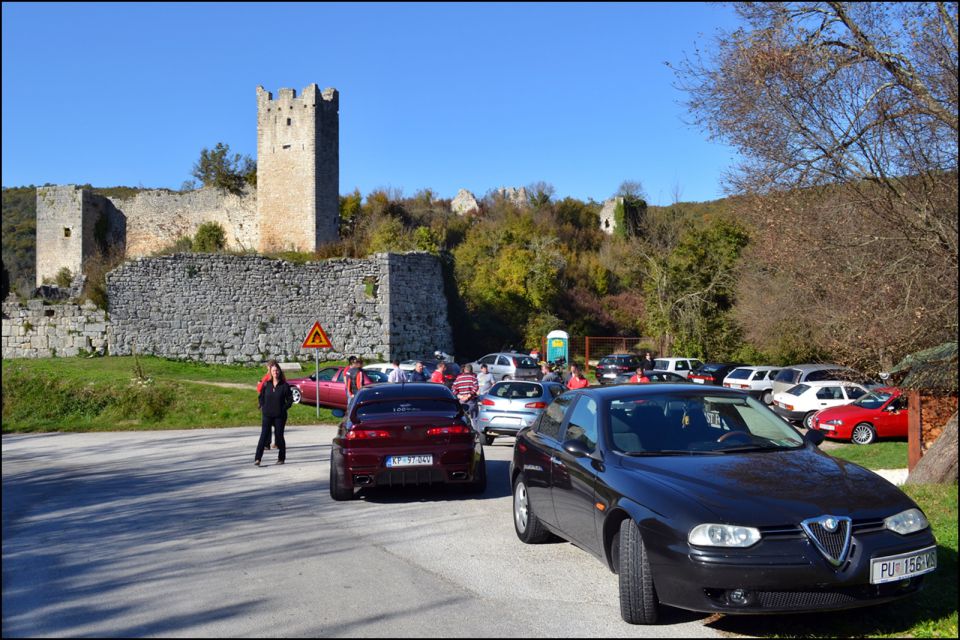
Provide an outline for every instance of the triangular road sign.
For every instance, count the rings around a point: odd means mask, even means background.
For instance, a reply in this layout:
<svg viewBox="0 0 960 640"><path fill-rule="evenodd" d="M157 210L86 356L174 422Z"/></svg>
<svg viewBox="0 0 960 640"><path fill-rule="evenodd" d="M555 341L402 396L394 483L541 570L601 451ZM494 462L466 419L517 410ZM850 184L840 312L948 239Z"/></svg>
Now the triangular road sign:
<svg viewBox="0 0 960 640"><path fill-rule="evenodd" d="M316 321L302 344L302 348L332 348L332 345L328 337L318 321Z"/></svg>

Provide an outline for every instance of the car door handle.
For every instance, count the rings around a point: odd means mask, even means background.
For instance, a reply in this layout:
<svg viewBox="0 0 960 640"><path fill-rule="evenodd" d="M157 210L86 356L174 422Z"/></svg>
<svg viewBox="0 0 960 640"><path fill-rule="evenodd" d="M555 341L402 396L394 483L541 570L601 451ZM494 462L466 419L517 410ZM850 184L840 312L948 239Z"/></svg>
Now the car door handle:
<svg viewBox="0 0 960 640"><path fill-rule="evenodd" d="M563 462L559 459L554 456L551 456L550 460L552 464L558 465L559 466L563 466Z"/></svg>

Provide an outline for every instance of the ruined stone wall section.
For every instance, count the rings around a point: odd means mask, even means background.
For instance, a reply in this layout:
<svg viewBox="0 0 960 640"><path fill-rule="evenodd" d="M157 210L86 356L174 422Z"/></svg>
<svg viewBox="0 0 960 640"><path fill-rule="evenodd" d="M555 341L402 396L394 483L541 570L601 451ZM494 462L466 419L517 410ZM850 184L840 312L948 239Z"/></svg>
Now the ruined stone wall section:
<svg viewBox="0 0 960 640"><path fill-rule="evenodd" d="M227 249L237 251L256 250L259 232L256 213L257 192L252 187L242 196L224 192L214 187L206 187L198 190L179 193L160 190L144 191L129 199L110 199L114 206L121 211L126 221L126 257L133 258L147 256L174 243L178 237L193 236L201 224L208 222L218 222L225 230Z"/></svg>
<svg viewBox="0 0 960 640"><path fill-rule="evenodd" d="M104 353L107 342L107 327L106 312L88 302L83 305L71 304L47 304L40 300L31 300L24 304L17 302L4 302L2 306L2 358L39 358L61 356L76 356L82 353Z"/></svg>
<svg viewBox="0 0 960 640"><path fill-rule="evenodd" d="M321 360L343 359L350 355L360 355L369 361L401 357L423 357L438 348L452 349L441 270L437 259L425 253L403 255L379 254L368 259L342 259L300 264L254 256L237 256L206 254L184 254L131 260L107 275L109 306L108 348L112 355L129 355L133 352L208 362L260 364L272 357L283 361L314 360L314 350L300 348L314 322L319 321L333 344L333 349L321 351Z"/></svg>
<svg viewBox="0 0 960 640"><path fill-rule="evenodd" d="M321 244L338 240L339 198L339 138L338 125L339 93L333 89L320 90L316 84L310 84L298 98L294 89L280 89L276 99L261 87L257 87L257 178L258 188L257 213L260 230L258 250L262 253L291 250L309 252L315 251Z"/></svg>

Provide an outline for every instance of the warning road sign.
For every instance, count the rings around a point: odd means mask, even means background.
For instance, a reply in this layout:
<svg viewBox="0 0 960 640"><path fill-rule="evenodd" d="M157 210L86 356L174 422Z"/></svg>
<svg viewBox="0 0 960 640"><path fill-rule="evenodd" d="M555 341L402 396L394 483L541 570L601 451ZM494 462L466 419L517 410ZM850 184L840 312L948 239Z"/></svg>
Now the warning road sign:
<svg viewBox="0 0 960 640"><path fill-rule="evenodd" d="M332 348L332 345L328 337L318 321L317 320L309 332L302 345L303 348Z"/></svg>

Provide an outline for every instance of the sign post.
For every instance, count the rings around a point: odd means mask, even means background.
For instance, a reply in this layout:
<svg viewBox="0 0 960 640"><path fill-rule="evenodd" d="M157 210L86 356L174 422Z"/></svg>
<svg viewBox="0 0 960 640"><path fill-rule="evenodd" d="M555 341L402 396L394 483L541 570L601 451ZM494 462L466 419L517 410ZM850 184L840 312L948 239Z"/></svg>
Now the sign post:
<svg viewBox="0 0 960 640"><path fill-rule="evenodd" d="M302 344L302 348L315 348L316 364L314 378L315 376L315 383L316 413L318 419L319 417L319 350L322 348L331 348L332 345L328 337L318 321L316 321Z"/></svg>

